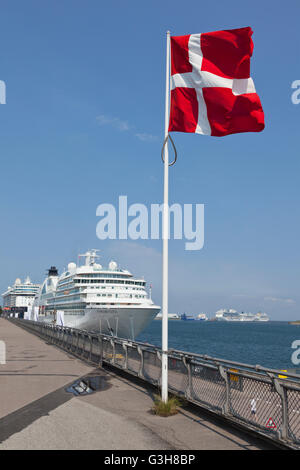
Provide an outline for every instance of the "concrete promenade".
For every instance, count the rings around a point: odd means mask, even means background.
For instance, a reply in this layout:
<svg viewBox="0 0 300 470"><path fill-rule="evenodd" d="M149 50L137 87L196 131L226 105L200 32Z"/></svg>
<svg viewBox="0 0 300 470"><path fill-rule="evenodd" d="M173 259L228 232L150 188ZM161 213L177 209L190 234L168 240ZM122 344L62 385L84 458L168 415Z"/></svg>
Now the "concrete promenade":
<svg viewBox="0 0 300 470"><path fill-rule="evenodd" d="M270 445L247 435L222 423L203 412L188 408L184 408L175 416L164 418L153 415L150 411L153 404L153 389L136 380L102 369L97 369L33 335L4 319L0 319L0 339L6 343L6 365L0 365L0 450L10 449L69 449L144 450L242 450L271 449ZM78 379L86 375L102 377L103 388L90 395L76 397L64 389Z"/></svg>

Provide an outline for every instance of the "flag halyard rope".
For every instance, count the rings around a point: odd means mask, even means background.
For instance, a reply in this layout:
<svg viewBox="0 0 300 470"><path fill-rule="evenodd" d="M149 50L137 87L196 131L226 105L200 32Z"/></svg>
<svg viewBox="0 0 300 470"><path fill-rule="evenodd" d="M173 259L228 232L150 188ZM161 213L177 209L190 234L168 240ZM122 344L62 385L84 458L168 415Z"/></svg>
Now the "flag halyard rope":
<svg viewBox="0 0 300 470"><path fill-rule="evenodd" d="M173 166L176 163L177 159L177 150L174 143L172 138L170 134L168 133L164 140L163 145L161 152L161 157L164 164L164 157L165 147L167 143L168 139L169 139L171 143L174 150L174 155L175 153L174 159L170 164L169 162L169 166Z"/></svg>

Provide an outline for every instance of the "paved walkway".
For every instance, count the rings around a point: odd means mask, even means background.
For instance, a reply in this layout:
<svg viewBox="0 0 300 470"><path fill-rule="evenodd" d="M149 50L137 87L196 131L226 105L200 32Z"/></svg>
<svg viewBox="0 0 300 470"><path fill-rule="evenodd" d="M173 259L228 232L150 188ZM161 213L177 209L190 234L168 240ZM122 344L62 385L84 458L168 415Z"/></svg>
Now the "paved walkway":
<svg viewBox="0 0 300 470"><path fill-rule="evenodd" d="M177 415L167 418L157 417L150 412L153 405L153 390L146 388L138 382L101 369L96 369L36 337L4 319L0 319L0 340L6 342L7 364L0 366L0 450L9 449L56 449L153 450L181 449L185 450L208 449L228 449L233 450L269 448L267 444L249 437L229 427L225 427L215 420L200 412L183 409ZM74 397L71 393L66 392L66 386L74 382L78 377L101 375L104 388L90 395Z"/></svg>

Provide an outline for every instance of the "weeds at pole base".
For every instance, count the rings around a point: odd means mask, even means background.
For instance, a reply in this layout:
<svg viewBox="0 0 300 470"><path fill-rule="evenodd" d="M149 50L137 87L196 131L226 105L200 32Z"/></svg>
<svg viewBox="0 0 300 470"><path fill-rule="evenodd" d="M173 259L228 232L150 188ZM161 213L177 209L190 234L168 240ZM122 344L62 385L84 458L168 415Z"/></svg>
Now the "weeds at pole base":
<svg viewBox="0 0 300 470"><path fill-rule="evenodd" d="M178 407L182 406L181 405L181 402L179 398L175 396L170 397L167 402L162 401L161 397L159 395L155 395L154 400L154 405L152 409L153 413L159 416L166 417L174 415L178 413Z"/></svg>

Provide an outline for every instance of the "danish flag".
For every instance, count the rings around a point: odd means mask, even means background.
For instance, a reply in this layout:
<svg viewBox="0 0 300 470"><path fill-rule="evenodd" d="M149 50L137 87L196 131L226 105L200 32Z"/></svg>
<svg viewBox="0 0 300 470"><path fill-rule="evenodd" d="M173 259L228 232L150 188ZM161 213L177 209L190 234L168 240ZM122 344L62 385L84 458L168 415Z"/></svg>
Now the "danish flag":
<svg viewBox="0 0 300 470"><path fill-rule="evenodd" d="M250 74L250 60L253 51L252 32L250 27L220 31L208 33L171 37L171 98L169 131L175 131L220 136L244 132L258 132L264 130L264 115L261 103Z"/></svg>

